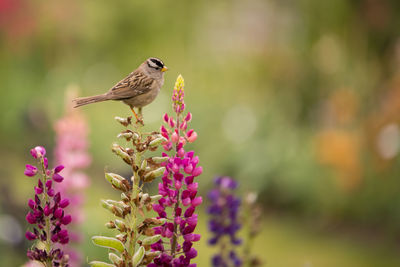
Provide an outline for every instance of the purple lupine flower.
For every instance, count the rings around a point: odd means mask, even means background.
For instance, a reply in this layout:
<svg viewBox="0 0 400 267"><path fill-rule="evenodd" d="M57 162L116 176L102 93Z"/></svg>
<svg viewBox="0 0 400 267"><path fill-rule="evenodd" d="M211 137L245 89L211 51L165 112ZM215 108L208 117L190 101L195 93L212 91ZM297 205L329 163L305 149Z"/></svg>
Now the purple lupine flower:
<svg viewBox="0 0 400 267"><path fill-rule="evenodd" d="M153 251L161 251L160 256L154 259L154 262L148 265L149 267L162 266L171 266L175 267L192 266L196 266L196 264L190 264L191 260L197 256L197 250L192 247L194 242L200 241L201 236L194 233L198 220L198 216L195 212L196 207L202 203L202 197L197 195L198 183L194 182L195 177L199 176L203 171L202 167L198 166L199 160L198 156L194 156L194 151L185 151L184 147L187 142L194 142L198 135L192 130L187 131L188 122L193 118L189 112L185 117L182 113L185 111L184 96L184 82L182 76L179 75L172 95L173 109L176 114L176 119L166 114L162 117L167 126L161 126L161 134L168 140L162 145L167 152L174 148L174 153L163 165L166 169L159 185L159 193L162 197L157 204L153 204L153 209L157 212L160 218L166 218L168 221L161 226L154 228L156 234L160 234L165 238L170 240L167 244L161 240L151 246ZM167 153L163 153L163 157L168 157ZM182 237L182 243L177 238Z"/></svg>
<svg viewBox="0 0 400 267"><path fill-rule="evenodd" d="M69 167L62 171L62 168L55 168L53 178L55 183L55 188L60 191L62 195L68 197L60 202L59 206L67 211L72 215L74 219L69 227L71 229L70 234L70 242L64 247L64 251L68 254L70 258L69 263L70 267L75 267L82 266L84 258L80 251L76 246L82 242L83 234L79 228L85 220L83 212L83 207L85 199L85 191L90 182L88 176L81 170L90 166L91 158L88 152L88 127L86 119L78 109L74 109L71 104L66 107L65 115L57 121L54 127L56 133L55 161L58 164L62 163ZM66 102L70 104L77 94L75 90L67 90ZM64 222L69 221L68 217L65 217ZM60 175L61 170L63 174ZM71 203L70 207L67 206Z"/></svg>
<svg viewBox="0 0 400 267"><path fill-rule="evenodd" d="M26 167L25 171L24 172L25 175L29 177L32 177L36 175L38 170L37 167L27 164Z"/></svg>
<svg viewBox="0 0 400 267"><path fill-rule="evenodd" d="M63 208L68 199L62 199L60 192L55 192L51 178L55 174L55 170L50 170L47 165L46 150L42 147L36 147L30 151L32 156L37 159L42 171L42 177L38 179L38 183L35 189L35 198L28 200L28 205L30 209L26 216L27 222L33 226L32 230L26 232L25 236L28 240L32 241L36 240L44 243L44 247L35 247L28 250L27 255L29 259L38 261L47 264L51 262L52 266L68 266L68 258L60 248L56 248L54 244L66 244L69 240L69 236L67 230L63 228L72 221L71 216L66 214ZM38 167L31 165L26 165L25 175L30 177L38 172ZM61 171L64 167L60 165L54 169Z"/></svg>
<svg viewBox="0 0 400 267"><path fill-rule="evenodd" d="M217 177L214 182L216 187L209 192L208 197L210 204L207 211L211 218L208 227L213 236L208 241L210 245L220 245L221 249L221 252L215 255L212 259L212 266L216 267L235 266L242 266L242 260L237 255L234 250L234 246L241 244L241 240L237 238L236 234L241 227L240 223L238 221L238 215L240 204L240 199L234 195L234 191L237 187L237 182L231 178L226 176L221 177ZM231 244L224 243L220 240L228 236Z"/></svg>

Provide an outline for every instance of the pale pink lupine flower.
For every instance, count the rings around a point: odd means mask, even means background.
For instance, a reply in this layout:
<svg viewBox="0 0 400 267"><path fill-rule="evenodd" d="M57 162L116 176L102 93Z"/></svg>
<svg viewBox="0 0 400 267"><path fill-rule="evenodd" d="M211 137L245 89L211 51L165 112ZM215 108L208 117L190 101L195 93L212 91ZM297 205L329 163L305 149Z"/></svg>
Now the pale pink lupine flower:
<svg viewBox="0 0 400 267"><path fill-rule="evenodd" d="M43 264L41 262L35 261L29 261L22 266L24 267L43 267Z"/></svg>
<svg viewBox="0 0 400 267"><path fill-rule="evenodd" d="M68 213L72 215L72 219L70 235L71 241L64 249L70 257L69 263L71 267L77 267L82 265L83 258L78 249L74 249L74 245L79 244L83 238L78 227L85 219L83 211L83 205L85 201L85 190L89 185L90 181L88 176L82 171L91 164L91 158L88 152L88 127L86 119L80 111L72 107L72 101L77 95L77 89L74 87L69 87L66 93L66 105L65 115L55 123L54 127L56 134L55 159L57 164L61 162L69 168L63 169L63 175L64 179L63 183L57 185L57 190L59 190L63 196L68 197L70 201L70 205L67 209Z"/></svg>

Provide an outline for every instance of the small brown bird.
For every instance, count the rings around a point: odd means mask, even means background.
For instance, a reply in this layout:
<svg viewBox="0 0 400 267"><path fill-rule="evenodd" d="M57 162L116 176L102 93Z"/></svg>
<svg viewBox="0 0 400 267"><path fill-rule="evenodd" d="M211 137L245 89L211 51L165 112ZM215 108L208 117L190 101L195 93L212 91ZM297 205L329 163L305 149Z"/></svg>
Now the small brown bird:
<svg viewBox="0 0 400 267"><path fill-rule="evenodd" d="M77 107L89 104L110 100L115 100L122 101L130 107L137 120L140 121L133 108L135 107L139 108L139 113L141 112L141 108L151 103L157 96L164 82L164 72L168 69L160 59L152 57L144 62L135 70L109 90L108 92L104 94L87 97L78 98L73 100L74 104L74 107Z"/></svg>

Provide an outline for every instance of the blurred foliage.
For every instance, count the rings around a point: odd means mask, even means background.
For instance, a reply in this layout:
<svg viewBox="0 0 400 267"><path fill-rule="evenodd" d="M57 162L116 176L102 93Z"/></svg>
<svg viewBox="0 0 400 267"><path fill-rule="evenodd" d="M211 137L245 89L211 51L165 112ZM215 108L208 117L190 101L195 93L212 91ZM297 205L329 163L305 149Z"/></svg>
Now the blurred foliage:
<svg viewBox="0 0 400 267"><path fill-rule="evenodd" d="M0 99L0 157L2 161L0 168L0 213L14 215L24 226L25 203L33 183L22 176L24 164L29 160L28 148L40 144L50 148L54 145L53 123L63 113L65 89L72 83L80 86L82 95L103 93L150 56L160 57L169 68L162 92L156 101L143 110L148 129L159 128L162 113L171 109L169 101L174 80L180 72L187 82L185 102L194 115L193 126L199 134L198 142L193 147L201 157L205 171L201 185L203 192L211 186L211 178L217 174L229 175L241 180L242 188L258 190L266 209L312 218L314 222L330 225L348 224L393 236L400 235L399 155L400 143L400 35L400 2L396 0L365 0L345 1L291 0L151 1L92 1L62 0L56 1L0 0L0 84L2 95ZM112 117L129 115L129 109L120 103L103 103L82 108L87 115L92 131L90 137L94 163L90 170L97 189L90 189L88 209L98 207L97 200L107 192L102 169L123 169L122 165L108 152L118 130Z"/></svg>

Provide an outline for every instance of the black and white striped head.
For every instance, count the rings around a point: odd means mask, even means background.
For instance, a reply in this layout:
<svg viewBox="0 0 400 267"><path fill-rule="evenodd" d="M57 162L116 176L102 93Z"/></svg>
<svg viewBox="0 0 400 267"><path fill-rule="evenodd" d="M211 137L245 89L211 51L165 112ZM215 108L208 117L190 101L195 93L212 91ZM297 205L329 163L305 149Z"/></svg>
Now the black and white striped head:
<svg viewBox="0 0 400 267"><path fill-rule="evenodd" d="M164 65L163 61L157 58L153 57L150 58L146 60L147 65L151 70L156 71L164 72L169 69Z"/></svg>

